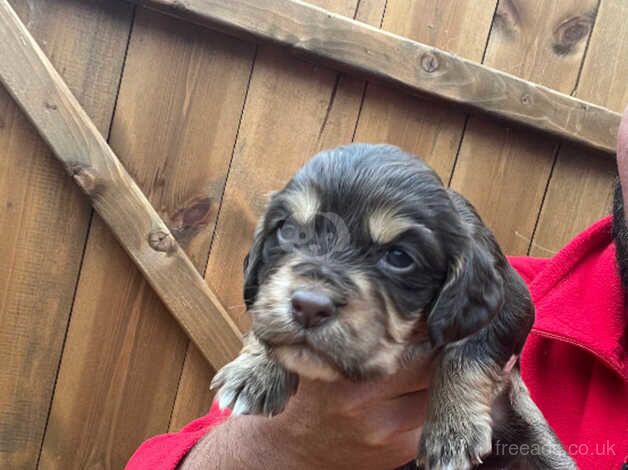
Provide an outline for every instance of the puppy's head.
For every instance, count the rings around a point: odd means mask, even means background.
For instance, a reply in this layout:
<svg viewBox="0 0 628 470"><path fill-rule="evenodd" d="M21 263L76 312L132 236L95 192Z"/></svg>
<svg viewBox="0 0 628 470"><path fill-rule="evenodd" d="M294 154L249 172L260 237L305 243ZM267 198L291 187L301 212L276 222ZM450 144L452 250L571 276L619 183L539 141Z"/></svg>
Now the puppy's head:
<svg viewBox="0 0 628 470"><path fill-rule="evenodd" d="M494 313L497 301L493 286L496 276L491 260L478 249L470 235L469 223L462 219L437 175L421 161L392 146L355 144L318 154L296 174L284 189L274 195L257 229L253 245L245 262L245 301L252 317L254 333L287 368L307 377L329 380L342 376L357 380L392 372L398 368L410 344L440 345L463 338L483 326Z"/></svg>

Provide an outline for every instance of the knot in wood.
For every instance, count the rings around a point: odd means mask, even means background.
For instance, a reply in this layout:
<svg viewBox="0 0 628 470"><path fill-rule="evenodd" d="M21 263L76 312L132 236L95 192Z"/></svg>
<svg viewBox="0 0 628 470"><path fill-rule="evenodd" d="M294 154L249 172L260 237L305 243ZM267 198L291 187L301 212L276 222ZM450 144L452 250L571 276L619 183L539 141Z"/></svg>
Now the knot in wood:
<svg viewBox="0 0 628 470"><path fill-rule="evenodd" d="M428 73L432 73L439 68L439 63L437 57L431 52L425 52L421 57L421 66L424 71Z"/></svg>
<svg viewBox="0 0 628 470"><path fill-rule="evenodd" d="M96 192L98 185L98 181L96 176L91 168L83 163L77 162L70 162L67 167L71 175L77 184L90 196Z"/></svg>
<svg viewBox="0 0 628 470"><path fill-rule="evenodd" d="M521 103L525 105L529 105L532 104L532 98L529 94L525 93L520 98Z"/></svg>
<svg viewBox="0 0 628 470"><path fill-rule="evenodd" d="M512 38L518 31L521 20L520 13L517 6L513 0L503 0L498 3L497 10L495 14L494 22L493 26L497 31L501 31L507 38Z"/></svg>
<svg viewBox="0 0 628 470"><path fill-rule="evenodd" d="M191 203L189 207L185 208L182 214L182 221L184 226L191 226L207 224L210 216L211 202L210 198L202 198Z"/></svg>
<svg viewBox="0 0 628 470"><path fill-rule="evenodd" d="M162 230L158 229L150 232L148 236L148 242L150 247L156 251L169 253L175 250L175 243L173 239L170 234Z"/></svg>
<svg viewBox="0 0 628 470"><path fill-rule="evenodd" d="M184 243L199 232L201 228L207 225L211 219L211 200L208 196L201 198L197 198L191 201L183 208L179 210L170 217L170 222L168 225L172 233L179 243Z"/></svg>
<svg viewBox="0 0 628 470"><path fill-rule="evenodd" d="M573 52L577 44L588 36L591 30L592 24L592 18L585 16L576 16L568 19L560 23L555 29L553 33L553 47L554 52L560 55L565 55Z"/></svg>

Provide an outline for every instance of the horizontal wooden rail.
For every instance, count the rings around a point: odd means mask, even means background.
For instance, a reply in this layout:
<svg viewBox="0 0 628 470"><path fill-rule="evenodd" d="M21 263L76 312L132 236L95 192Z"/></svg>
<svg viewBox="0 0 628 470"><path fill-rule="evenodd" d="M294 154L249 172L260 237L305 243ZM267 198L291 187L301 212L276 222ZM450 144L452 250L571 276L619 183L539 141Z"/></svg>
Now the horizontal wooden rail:
<svg viewBox="0 0 628 470"><path fill-rule="evenodd" d="M355 71L399 85L414 93L425 93L468 106L474 109L516 122L614 154L620 115L607 109L440 50L381 30L297 0L135 0L135 2L180 18L229 33L250 38L258 38L291 47L300 52L315 56L339 68Z"/></svg>
<svg viewBox="0 0 628 470"><path fill-rule="evenodd" d="M237 327L174 238L165 224L128 173L6 0L0 0L0 81L16 101L63 164L90 199L94 207L113 232L159 296L214 368L219 368L235 356L241 346L241 335Z"/></svg>

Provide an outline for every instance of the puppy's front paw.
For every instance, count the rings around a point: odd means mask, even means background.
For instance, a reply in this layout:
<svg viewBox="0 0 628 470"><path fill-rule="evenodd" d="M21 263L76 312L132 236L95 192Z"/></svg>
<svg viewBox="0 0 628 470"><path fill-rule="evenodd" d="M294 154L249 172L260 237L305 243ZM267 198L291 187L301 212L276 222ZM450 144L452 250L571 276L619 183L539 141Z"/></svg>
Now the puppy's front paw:
<svg viewBox="0 0 628 470"><path fill-rule="evenodd" d="M247 414L271 416L278 414L283 410L290 396L294 394L298 380L296 375L289 372L280 365L263 353L253 354L255 353L244 352L234 360L222 368L214 377L211 384L211 389L219 388L217 396L220 408L231 408L232 415L242 415Z"/></svg>
<svg viewBox="0 0 628 470"><path fill-rule="evenodd" d="M427 470L466 470L482 463L482 457L490 453L492 446L491 442L492 434L491 419L489 414L485 416L456 418L452 415L448 416L441 422L426 422L422 432L419 446L417 463L420 468Z"/></svg>

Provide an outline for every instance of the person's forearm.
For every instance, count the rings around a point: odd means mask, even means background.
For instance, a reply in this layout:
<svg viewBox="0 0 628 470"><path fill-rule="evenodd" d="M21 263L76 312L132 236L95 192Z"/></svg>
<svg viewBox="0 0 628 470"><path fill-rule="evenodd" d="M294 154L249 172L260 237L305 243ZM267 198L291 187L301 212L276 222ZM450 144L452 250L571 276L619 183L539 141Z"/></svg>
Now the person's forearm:
<svg viewBox="0 0 628 470"><path fill-rule="evenodd" d="M254 416L242 416L229 419L224 423L211 430L190 452L180 466L180 470L203 470L214 469L227 470L285 468L308 468L295 453L289 437L285 432L279 432L277 424L271 419Z"/></svg>

